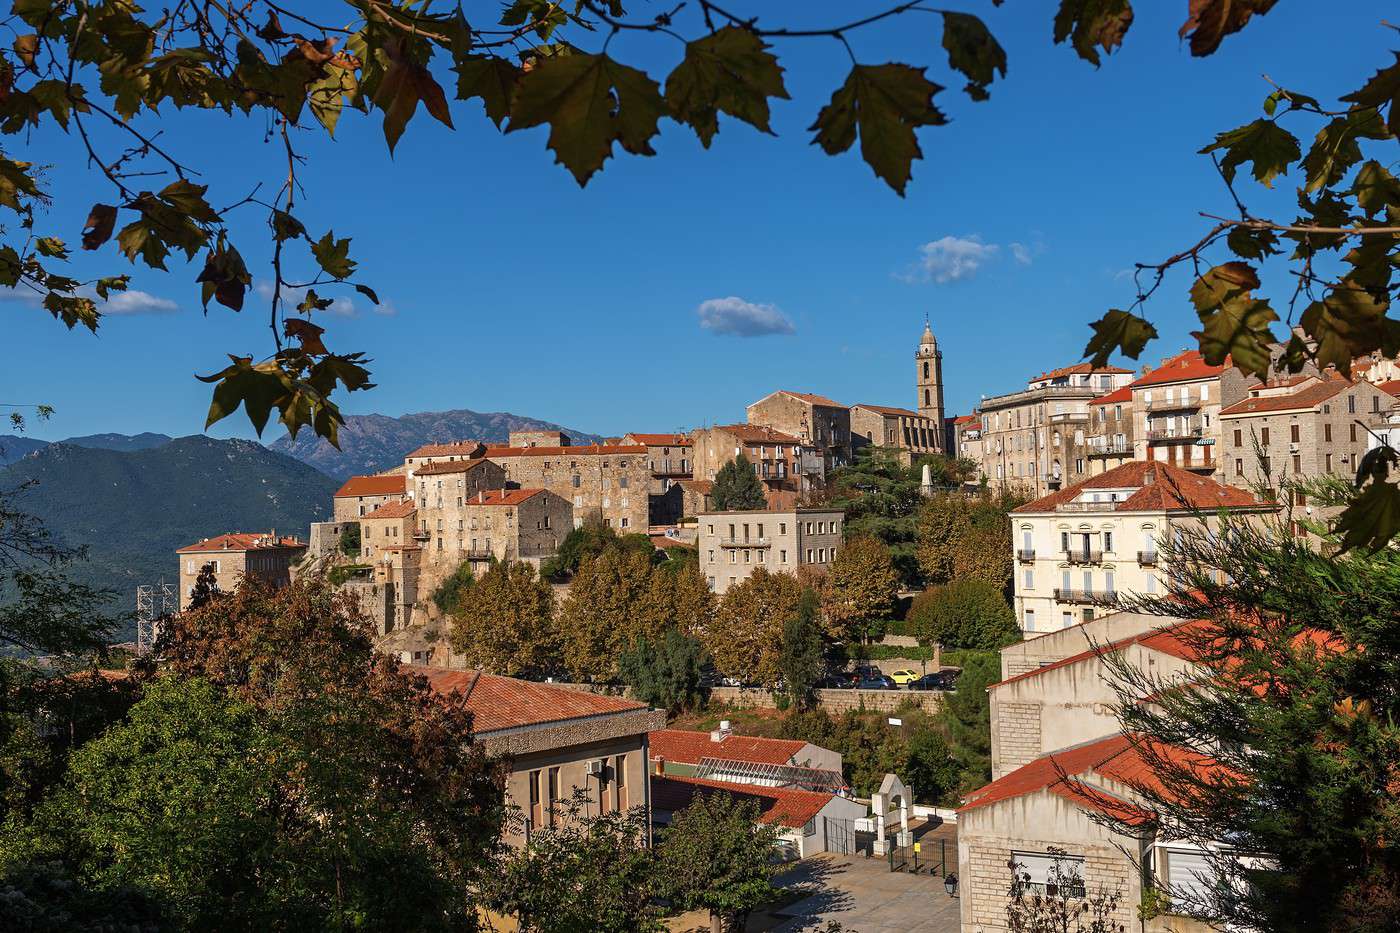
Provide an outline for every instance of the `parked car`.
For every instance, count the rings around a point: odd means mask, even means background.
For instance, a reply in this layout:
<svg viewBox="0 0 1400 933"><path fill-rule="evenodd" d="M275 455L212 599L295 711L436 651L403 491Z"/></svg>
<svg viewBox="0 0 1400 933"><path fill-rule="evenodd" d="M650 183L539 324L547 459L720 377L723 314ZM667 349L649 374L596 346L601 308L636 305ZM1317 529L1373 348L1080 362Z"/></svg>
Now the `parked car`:
<svg viewBox="0 0 1400 933"><path fill-rule="evenodd" d="M862 677L856 685L856 689L867 690L895 690L899 689L895 683L889 676L882 674L875 674Z"/></svg>
<svg viewBox="0 0 1400 933"><path fill-rule="evenodd" d="M859 678L850 673L841 672L837 672L826 675L820 683L821 688L834 689L853 689Z"/></svg>
<svg viewBox="0 0 1400 933"><path fill-rule="evenodd" d="M948 691L954 688L958 672L954 671L940 671L926 674L909 683L907 688L917 690L939 690Z"/></svg>
<svg viewBox="0 0 1400 933"><path fill-rule="evenodd" d="M919 673L911 669L901 669L890 673L889 676L897 686L906 687L920 677Z"/></svg>

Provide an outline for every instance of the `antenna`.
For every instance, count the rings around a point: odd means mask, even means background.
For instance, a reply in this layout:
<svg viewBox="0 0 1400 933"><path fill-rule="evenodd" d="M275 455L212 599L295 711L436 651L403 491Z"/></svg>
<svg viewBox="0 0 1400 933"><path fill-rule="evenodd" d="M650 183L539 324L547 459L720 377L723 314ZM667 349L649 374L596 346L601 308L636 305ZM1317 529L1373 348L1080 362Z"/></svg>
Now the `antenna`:
<svg viewBox="0 0 1400 933"><path fill-rule="evenodd" d="M151 652L159 635L162 619L175 613L178 608L173 586L164 582L163 577L158 584L137 585L136 592L137 637L137 655L143 656Z"/></svg>

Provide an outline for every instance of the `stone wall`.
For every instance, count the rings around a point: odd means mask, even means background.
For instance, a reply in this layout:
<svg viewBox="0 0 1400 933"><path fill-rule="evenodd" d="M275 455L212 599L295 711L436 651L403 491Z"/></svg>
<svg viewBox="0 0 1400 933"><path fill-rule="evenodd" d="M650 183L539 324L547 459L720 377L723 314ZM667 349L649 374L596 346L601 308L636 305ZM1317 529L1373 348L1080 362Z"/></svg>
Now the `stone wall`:
<svg viewBox="0 0 1400 933"><path fill-rule="evenodd" d="M1040 705L1033 703L1006 702L997 705L995 725L997 739L992 743L1000 752L993 778L997 778L1033 760L1041 755Z"/></svg>
<svg viewBox="0 0 1400 933"><path fill-rule="evenodd" d="M899 690L861 690L823 689L817 691L819 706L833 714L863 707L868 710L890 712L912 701L927 712L937 711L944 694L939 691ZM716 687L711 689L710 702L742 708L776 708L774 695L766 689L743 687ZM555 686L587 692L631 697L631 688L610 685L582 684L557 682Z"/></svg>
<svg viewBox="0 0 1400 933"><path fill-rule="evenodd" d="M645 447L628 445L603 448L543 448L527 452L518 448L488 452L488 457L503 467L510 482L522 488L544 488L571 502L575 526L594 517L604 519L615 531L645 533L649 523L649 491L651 479Z"/></svg>
<svg viewBox="0 0 1400 933"><path fill-rule="evenodd" d="M1006 929L1007 892L1011 879L1009 865L1013 850L1010 846L968 844L962 866L960 895L964 903L963 928L992 932ZM1140 887L1132 876L1135 870L1131 862L1119 852L1096 847L1092 852L1072 852L1084 856L1083 872L1086 888L1090 895L1099 890L1116 891L1121 895L1119 906L1112 919L1129 931L1138 928L1136 909ZM1040 843L1029 843L1038 848Z"/></svg>

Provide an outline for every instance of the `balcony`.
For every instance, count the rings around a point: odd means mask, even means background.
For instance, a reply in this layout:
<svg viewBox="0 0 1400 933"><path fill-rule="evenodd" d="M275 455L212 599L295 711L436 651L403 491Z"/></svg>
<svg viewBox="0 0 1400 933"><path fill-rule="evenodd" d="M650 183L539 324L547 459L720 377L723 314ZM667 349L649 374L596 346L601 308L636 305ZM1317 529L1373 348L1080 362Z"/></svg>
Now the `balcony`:
<svg viewBox="0 0 1400 933"><path fill-rule="evenodd" d="M1098 564L1102 562L1103 556L1103 550L1072 549L1064 552L1065 560L1071 564Z"/></svg>
<svg viewBox="0 0 1400 933"><path fill-rule="evenodd" d="M1199 426L1193 426L1182 429L1172 430L1148 430L1147 435L1147 441L1161 443L1194 443L1203 436L1203 429Z"/></svg>
<svg viewBox="0 0 1400 933"><path fill-rule="evenodd" d="M1192 410L1200 408L1203 403L1201 398L1189 398L1155 399L1144 403L1145 410L1153 412L1162 411L1175 411Z"/></svg>
<svg viewBox="0 0 1400 933"><path fill-rule="evenodd" d="M1036 553L1034 549L1018 549L1016 553L1018 562L1028 563L1034 561Z"/></svg>
<svg viewBox="0 0 1400 933"><path fill-rule="evenodd" d="M1111 512L1118 506L1116 501L1074 501L1062 503L1055 506L1055 511L1060 512Z"/></svg>
<svg viewBox="0 0 1400 933"><path fill-rule="evenodd" d="M1086 455L1091 458L1097 457L1120 456L1131 456L1133 452L1133 445L1126 442L1089 447Z"/></svg>
<svg viewBox="0 0 1400 933"><path fill-rule="evenodd" d="M478 547L470 547L463 550L467 560L489 560L494 557L494 553L490 548Z"/></svg>
<svg viewBox="0 0 1400 933"><path fill-rule="evenodd" d="M1159 558L1157 553L1154 549L1153 551L1141 551L1137 552L1137 560L1140 566L1148 567L1151 566L1157 566Z"/></svg>
<svg viewBox="0 0 1400 933"><path fill-rule="evenodd" d="M1110 605L1116 604L1118 598L1116 593L1104 592L1097 592L1085 590L1055 588L1054 593L1054 600L1061 603L1072 604Z"/></svg>
<svg viewBox="0 0 1400 933"><path fill-rule="evenodd" d="M757 537L755 538L723 538L719 539L719 546L723 548L772 548L772 541L766 537Z"/></svg>
<svg viewBox="0 0 1400 933"><path fill-rule="evenodd" d="M1087 421L1089 417L1088 411L1071 411L1067 412L1051 413L1048 420L1052 423L1058 423L1076 421Z"/></svg>
<svg viewBox="0 0 1400 933"><path fill-rule="evenodd" d="M425 528L414 532L413 537L415 540L422 541L428 541L431 537L431 532Z"/></svg>

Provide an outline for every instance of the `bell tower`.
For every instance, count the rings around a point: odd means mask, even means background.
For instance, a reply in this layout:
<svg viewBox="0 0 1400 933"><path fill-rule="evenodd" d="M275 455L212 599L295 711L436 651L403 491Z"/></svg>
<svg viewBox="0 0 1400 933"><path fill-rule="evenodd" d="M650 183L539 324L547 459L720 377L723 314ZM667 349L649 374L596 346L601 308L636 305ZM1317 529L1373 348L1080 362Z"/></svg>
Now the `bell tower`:
<svg viewBox="0 0 1400 933"><path fill-rule="evenodd" d="M916 409L922 415L934 421L937 437L941 440L943 436L944 414L942 367L942 356L926 316L924 329L916 354ZM938 443L940 450L944 444Z"/></svg>

